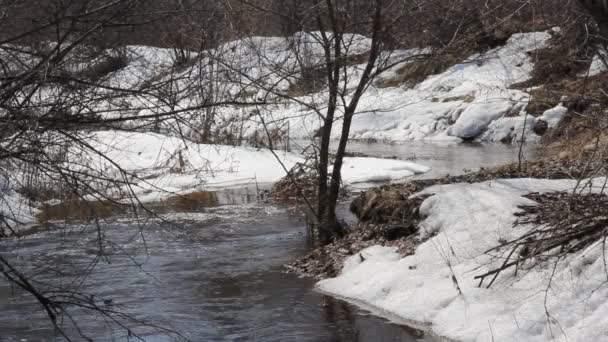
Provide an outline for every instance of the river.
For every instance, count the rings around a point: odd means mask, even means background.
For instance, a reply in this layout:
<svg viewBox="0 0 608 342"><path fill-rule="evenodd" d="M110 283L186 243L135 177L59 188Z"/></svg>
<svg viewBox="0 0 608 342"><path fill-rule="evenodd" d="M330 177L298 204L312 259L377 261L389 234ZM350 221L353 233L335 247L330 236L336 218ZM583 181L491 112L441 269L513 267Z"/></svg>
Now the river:
<svg viewBox="0 0 608 342"><path fill-rule="evenodd" d="M314 290L314 281L283 272L282 264L305 254L311 248L303 219L284 206L256 202L255 191L248 189L235 189L206 195L193 205L171 205L160 218L137 219L131 215L120 214L101 220L104 254L100 257L97 225L90 223L55 224L52 229L44 228L21 239L0 241L0 253L21 267L35 279L63 289L68 288L92 294L102 308L127 314L131 318L148 323L143 327L137 322L127 322L122 329L102 317L88 315L73 307L72 313L81 332L96 341L131 341L136 332L146 341L172 341L172 336L149 325L168 327L192 341L437 341L442 339L374 315L342 301L325 296ZM435 144L412 143L400 145L370 144L352 144L351 151L380 156L411 160L434 168L429 176L460 173L464 167L469 169L517 160L517 148L501 145ZM62 341L34 299L0 281L0 341ZM80 334L64 319L63 325L71 335Z"/></svg>

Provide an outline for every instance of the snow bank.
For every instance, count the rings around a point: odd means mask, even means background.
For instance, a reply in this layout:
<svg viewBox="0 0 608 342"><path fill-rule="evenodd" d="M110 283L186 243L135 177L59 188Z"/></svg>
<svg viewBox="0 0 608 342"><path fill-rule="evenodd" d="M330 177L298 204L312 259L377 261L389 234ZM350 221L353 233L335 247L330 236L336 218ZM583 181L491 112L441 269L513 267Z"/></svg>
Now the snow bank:
<svg viewBox="0 0 608 342"><path fill-rule="evenodd" d="M569 110L560 103L559 105L546 111L538 118L530 115L526 116L502 117L490 123L485 131L481 136L481 140L495 142L516 143L521 142L522 138L527 142L539 142L541 137L534 133L534 128L539 120L545 121L548 128L555 128L564 118Z"/></svg>
<svg viewBox="0 0 608 342"><path fill-rule="evenodd" d="M525 140L525 142L536 142L540 141L540 137L533 132L534 126L537 120L536 118L530 115L531 116L503 117L498 119L490 123L481 138L481 140L494 142L513 143L518 143L522 141L522 136Z"/></svg>
<svg viewBox="0 0 608 342"><path fill-rule="evenodd" d="M16 192L8 188L0 189L0 216L2 216L15 232L35 222L35 215L39 213L39 210L32 205L28 200ZM3 229L4 225L1 225L0 229ZM3 232L7 234L11 232Z"/></svg>
<svg viewBox="0 0 608 342"><path fill-rule="evenodd" d="M451 114L459 111L460 114L451 118L456 121L448 130L448 134L457 137L467 139L475 138L485 131L489 124L507 114L512 113L517 116L524 116L523 106L528 100L528 94L508 88L513 84L528 80L533 69L533 64L528 56L528 52L544 47L550 38L550 33L540 32L539 33L514 34L505 45L482 54L473 55L463 62L452 67L442 74L430 77L417 87L420 91L425 91L435 98L446 99L470 98L475 99L469 103L461 100L456 102L457 107L447 112Z"/></svg>
<svg viewBox="0 0 608 342"><path fill-rule="evenodd" d="M514 106L508 101L487 102L483 101L474 103L467 107L460 115L455 124L448 129L448 134L465 139L473 139L482 134L491 122L498 119L506 114Z"/></svg>
<svg viewBox="0 0 608 342"><path fill-rule="evenodd" d="M107 175L119 176L118 167L138 176L132 180L135 184L133 188L142 201L154 201L171 194L231 187L260 183L274 183L286 175L285 170L291 169L295 164L304 160L301 155L280 151L272 152L266 149L198 144L187 140L150 133L133 133L110 131L94 133L87 138L93 148L108 158L89 152L84 156L74 156L74 167L85 165ZM429 168L411 162L370 158L345 158L343 168L343 183L348 184L364 182L396 180L419 173L427 172Z"/></svg>
<svg viewBox="0 0 608 342"><path fill-rule="evenodd" d="M504 117L523 117L525 104L529 101L529 95L523 91L510 89L510 85L528 80L533 67L529 52L544 47L551 36L546 32L514 34L505 45L480 54L475 54L437 75L432 75L412 88L398 87L386 88L370 87L360 101L359 111L352 123L351 138L393 141L481 138L485 140L500 140L497 136L483 134L492 123ZM315 32L298 33L291 37L251 37L227 43L205 52L202 61L173 69L174 59L171 50L137 46L127 47L131 61L127 67L114 73L108 80L109 85L127 88L140 87L153 80L170 85L179 100L174 109L195 107L208 98L250 101L269 96L270 100L277 96L267 93L270 88L275 92L289 92L290 86L297 84L301 66L296 57L297 52L306 55L306 67L312 67L323 62L324 54ZM262 121L256 113L260 113L271 126L297 139L312 137L323 123L317 113L297 103L317 104L322 107L327 101L327 89L322 89L317 93L299 96L296 101L279 101L269 106L223 106L214 110L216 114L212 131L231 136L250 138L264 131ZM104 108L106 117L154 114L146 107L154 107L154 113L172 110L153 96L140 94L107 103ZM351 55L363 54L369 49L370 39L359 35L346 36ZM428 53L429 49L391 50L391 61ZM347 68L350 90L354 86L365 65L352 65ZM201 114L196 111L180 113L183 122L192 123L195 128ZM395 71L409 61L395 66L380 78L396 77ZM161 125L164 134L175 130L176 121ZM186 134L195 134L188 125L180 124L179 131ZM337 138L341 130L341 122L337 120L333 138ZM200 87L200 77L214 79Z"/></svg>
<svg viewBox="0 0 608 342"><path fill-rule="evenodd" d="M435 186L427 189L423 193L434 194L422 204L421 213L426 218L421 224L422 233L433 237L418 247L414 255L402 258L391 248L375 246L362 251L365 262L357 255L347 260L340 276L319 282L317 287L325 292L360 301L410 320L431 324L434 332L442 336L464 341L608 341L608 328L605 323L608 311L606 275L602 257L602 245L598 244L557 263L544 264L541 268L521 269L517 279L510 273L501 275L490 289L480 288L473 278L501 262L500 258L491 259L483 252L501 241L519 236L531 227L512 227L518 205L534 203L521 195L531 192L559 191L572 189L576 182L564 180L514 179L493 181L475 184L459 184ZM462 293L458 292L453 279L454 274Z"/></svg>

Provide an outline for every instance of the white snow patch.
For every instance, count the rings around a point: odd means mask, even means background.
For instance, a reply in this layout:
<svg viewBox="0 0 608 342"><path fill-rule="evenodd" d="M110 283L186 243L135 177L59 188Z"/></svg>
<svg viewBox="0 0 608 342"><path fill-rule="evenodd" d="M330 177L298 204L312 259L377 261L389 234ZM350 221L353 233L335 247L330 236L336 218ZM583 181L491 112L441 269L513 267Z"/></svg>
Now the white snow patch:
<svg viewBox="0 0 608 342"><path fill-rule="evenodd" d="M485 98L483 101L474 103L469 106L462 112L454 125L448 130L448 134L462 138L468 139L472 139L478 136L485 131L485 130L492 121L496 120L504 115L512 109L513 103L509 100L504 100L488 101Z"/></svg>
<svg viewBox="0 0 608 342"><path fill-rule="evenodd" d="M594 57L590 65L588 72L583 74L579 76L595 76L599 74L608 70L606 63L608 55L604 48L599 48L597 53Z"/></svg>
<svg viewBox="0 0 608 342"><path fill-rule="evenodd" d="M405 161L386 159L370 158L355 157L351 158L345 158L342 170L342 177L345 182L350 184L368 182L379 182L396 180L422 173L428 172L430 168L414 163Z"/></svg>
<svg viewBox="0 0 608 342"><path fill-rule="evenodd" d="M557 126L565 116L569 110L561 103L555 107L544 112L542 116L538 118L547 122L549 128L553 128Z"/></svg>
<svg viewBox="0 0 608 342"><path fill-rule="evenodd" d="M424 194L434 194L422 204L421 213L426 218L421 224L422 234L429 234L430 239L418 247L414 255L401 258L394 249L375 246L362 251L366 261L362 262L358 254L346 260L344 268L338 278L323 280L317 284L321 291L352 299L395 314L406 319L430 324L436 334L462 341L608 341L608 329L606 322L608 289L602 254L604 247L599 243L558 263L552 278L553 262L530 269L522 267L517 278L510 272L501 275L490 289L480 288L474 277L502 263L502 258L491 259L483 252L504 239L512 239L526 232L531 226L512 227L519 205L534 203L521 196L529 192L564 191L571 190L577 182L567 180L513 179L492 181L474 184L458 184L434 186L425 190ZM461 294L457 290L452 277L457 279ZM600 179L596 189L600 189L604 179Z"/></svg>
<svg viewBox="0 0 608 342"><path fill-rule="evenodd" d="M533 132L534 125L536 121L536 117L531 116L524 116L506 117L500 118L492 122L482 136L481 139L485 141L511 143L516 143L521 142L523 136L526 142L536 142L540 141L540 137Z"/></svg>

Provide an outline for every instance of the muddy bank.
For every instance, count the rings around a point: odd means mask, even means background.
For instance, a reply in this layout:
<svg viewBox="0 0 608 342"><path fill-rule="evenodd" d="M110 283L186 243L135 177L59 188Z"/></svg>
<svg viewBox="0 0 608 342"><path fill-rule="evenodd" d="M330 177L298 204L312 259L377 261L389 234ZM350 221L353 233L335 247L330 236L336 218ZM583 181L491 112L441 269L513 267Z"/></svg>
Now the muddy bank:
<svg viewBox="0 0 608 342"><path fill-rule="evenodd" d="M384 185L362 192L351 201L350 210L358 218L359 223L351 227L345 237L327 246L317 248L307 255L287 265L287 271L315 277L320 279L338 276L346 257L358 254L361 250L374 245L397 247L399 253L404 256L413 254L417 246L423 242L418 234L418 223L424 219L419 212L420 205L428 196L414 196L424 189L434 185L483 182L496 179L527 178L562 179L585 177L590 170L599 170L605 174L602 162L594 162L592 166L583 161L567 158L552 157L525 163L512 163L490 168L482 168L478 171L456 176L448 176L425 180L413 180L405 183Z"/></svg>

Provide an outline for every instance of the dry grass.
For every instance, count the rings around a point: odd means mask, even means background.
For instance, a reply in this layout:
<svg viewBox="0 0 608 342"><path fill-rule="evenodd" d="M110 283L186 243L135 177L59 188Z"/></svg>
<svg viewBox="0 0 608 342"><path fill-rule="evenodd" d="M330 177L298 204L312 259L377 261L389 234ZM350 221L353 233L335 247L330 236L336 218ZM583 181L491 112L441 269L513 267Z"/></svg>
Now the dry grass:
<svg viewBox="0 0 608 342"><path fill-rule="evenodd" d="M541 86L530 91L531 99L525 111L533 115L540 115L545 111L556 106L561 100L565 100L565 104L568 108L581 114L588 110L593 104L597 104L603 107L608 107L608 96L604 89L608 89L608 73L602 73L596 76L588 77L567 78L554 82L545 83Z"/></svg>
<svg viewBox="0 0 608 342"><path fill-rule="evenodd" d="M608 74L604 73L593 77L565 82L557 87L561 87L560 90L547 91L543 94L548 93L555 98L559 95L567 94L564 103L569 108L569 113L559 125L543 137L543 142L547 148L548 153L560 154L564 157L578 158L584 153L595 147L597 142L600 146L606 146L607 139L606 132L608 125L608 96L603 89L608 89Z"/></svg>
<svg viewBox="0 0 608 342"><path fill-rule="evenodd" d="M401 86L412 87L418 83L422 82L426 78L431 75L438 74L448 69L448 68L464 59L469 54L465 53L461 53L457 54L432 54L427 57L414 60L403 64L396 71L396 75L392 77L379 78L375 83L376 87L381 88L396 87Z"/></svg>
<svg viewBox="0 0 608 342"><path fill-rule="evenodd" d="M355 227L343 238L333 242L326 246L314 250L306 256L295 261L285 266L288 271L320 279L337 276L341 269L346 258L357 253L366 248L375 245L379 245L396 247L399 253L404 256L413 254L417 246L422 242L415 233L417 231L410 229L414 226L361 224ZM358 254L363 262L366 256Z"/></svg>
<svg viewBox="0 0 608 342"><path fill-rule="evenodd" d="M543 139L544 146L542 150L542 154L548 157L557 156L561 158L574 159L581 159L581 156L588 154L596 148L596 144L599 149L605 149L608 145L608 137L605 133L594 130L589 127L577 127L577 123L565 123L555 131L549 132ZM566 131L564 134L558 131Z"/></svg>

